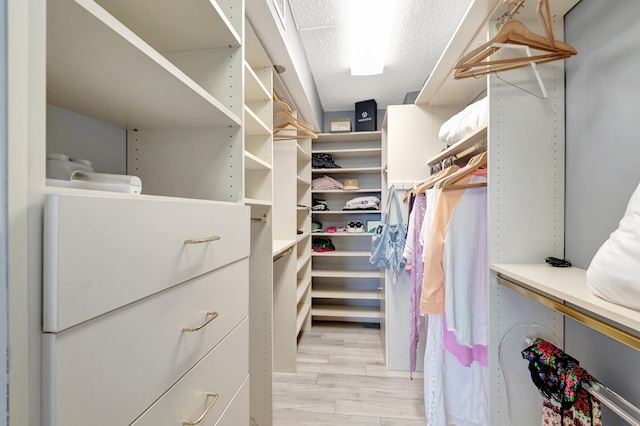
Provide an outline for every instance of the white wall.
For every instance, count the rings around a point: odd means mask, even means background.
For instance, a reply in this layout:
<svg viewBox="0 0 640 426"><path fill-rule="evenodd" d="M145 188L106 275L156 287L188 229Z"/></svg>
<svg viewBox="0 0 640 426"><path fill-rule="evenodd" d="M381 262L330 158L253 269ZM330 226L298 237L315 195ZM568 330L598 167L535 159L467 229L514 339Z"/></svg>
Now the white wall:
<svg viewBox="0 0 640 426"><path fill-rule="evenodd" d="M637 136L640 132L640 122L637 118L640 102L640 24L637 18L640 14L640 3L634 0L617 0L609 3L596 0L582 0L565 18L565 40L578 50L578 55L566 62L567 107L566 122L566 219L565 255L576 267L587 268L599 247L617 227L633 191L640 182L640 169L637 163L640 152ZM640 407L640 353L571 320L565 322L565 350L580 361L583 366L599 380ZM627 424L612 412L604 412L603 425L622 425Z"/></svg>
<svg viewBox="0 0 640 426"><path fill-rule="evenodd" d="M0 127L1 131L0 136L0 426L8 426L8 405L7 407L9 381L8 376L8 295L7 290L8 286L7 277L8 254L7 249L7 191L7 132L7 51L6 28L7 24L6 15L6 0L0 0Z"/></svg>
<svg viewBox="0 0 640 426"><path fill-rule="evenodd" d="M61 153L73 158L86 159L91 161L95 172L122 174L126 174L127 157L126 134L125 130L111 125L61 108L53 105L47 105L47 153Z"/></svg>

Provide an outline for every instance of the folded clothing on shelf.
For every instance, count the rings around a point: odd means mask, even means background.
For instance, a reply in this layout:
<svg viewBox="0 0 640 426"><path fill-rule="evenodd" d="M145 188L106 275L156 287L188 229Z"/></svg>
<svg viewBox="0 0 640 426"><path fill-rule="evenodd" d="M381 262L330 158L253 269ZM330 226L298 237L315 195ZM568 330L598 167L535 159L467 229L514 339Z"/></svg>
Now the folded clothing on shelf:
<svg viewBox="0 0 640 426"><path fill-rule="evenodd" d="M331 239L325 238L313 238L312 243L312 247L313 251L318 252L334 251L335 247L332 243Z"/></svg>
<svg viewBox="0 0 640 426"><path fill-rule="evenodd" d="M314 211L328 211L329 209L326 200L319 199L313 198L312 209Z"/></svg>
<svg viewBox="0 0 640 426"><path fill-rule="evenodd" d="M341 190L345 187L342 183L331 177L327 175L322 176L312 180L312 189L317 190Z"/></svg>
<svg viewBox="0 0 640 426"><path fill-rule="evenodd" d="M332 155L325 153L312 153L312 168L341 168L341 166L337 165L333 159Z"/></svg>
<svg viewBox="0 0 640 426"><path fill-rule="evenodd" d="M372 196L368 196L364 197L357 197L350 200L346 202L346 204L343 208L343 210L378 210L379 208L380 199L376 197Z"/></svg>

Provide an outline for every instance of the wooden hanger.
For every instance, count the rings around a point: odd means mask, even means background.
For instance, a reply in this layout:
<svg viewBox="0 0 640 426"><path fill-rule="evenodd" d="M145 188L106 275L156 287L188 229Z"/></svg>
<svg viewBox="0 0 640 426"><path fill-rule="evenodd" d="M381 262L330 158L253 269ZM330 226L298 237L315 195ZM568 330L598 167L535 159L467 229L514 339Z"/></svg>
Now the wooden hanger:
<svg viewBox="0 0 640 426"><path fill-rule="evenodd" d="M273 115L277 117L281 116L284 118L275 125L273 134L275 140L302 139L317 139L317 134L313 132L313 127L309 124L301 120L294 116L290 106L285 102L279 99L277 95L273 92L273 100L281 108Z"/></svg>
<svg viewBox="0 0 640 426"><path fill-rule="evenodd" d="M441 185L441 189L444 191L469 188L483 186L487 186L487 182L482 182L456 185L457 182L482 167L486 167L488 163L488 153L486 151L475 156L470 159L466 167L460 170L444 180Z"/></svg>
<svg viewBox="0 0 640 426"><path fill-rule="evenodd" d="M572 46L554 39L548 0L539 0L537 10L538 18L546 34L546 38L534 33L519 21L511 19L503 24L496 35L489 41L460 58L454 68L454 79L460 79L470 77L477 77L492 73L530 66L531 62L542 63L568 58L578 53ZM505 59L485 60L490 56L494 54L501 49L501 45L511 45L524 46L548 53Z"/></svg>
<svg viewBox="0 0 640 426"><path fill-rule="evenodd" d="M437 182L452 175L458 171L460 167L456 165L452 165L430 176L426 181L419 185L414 189L414 194L418 194L423 195L429 189L435 186Z"/></svg>

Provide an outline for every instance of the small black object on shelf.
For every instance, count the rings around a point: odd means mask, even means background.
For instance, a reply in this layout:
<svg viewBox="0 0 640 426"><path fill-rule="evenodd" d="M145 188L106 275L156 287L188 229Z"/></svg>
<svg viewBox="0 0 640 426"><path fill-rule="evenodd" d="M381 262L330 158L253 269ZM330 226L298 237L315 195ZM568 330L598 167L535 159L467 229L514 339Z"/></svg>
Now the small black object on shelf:
<svg viewBox="0 0 640 426"><path fill-rule="evenodd" d="M548 258L545 258L546 263L547 263L554 267L568 267L572 266L570 261L566 259L561 259L554 257L547 257Z"/></svg>

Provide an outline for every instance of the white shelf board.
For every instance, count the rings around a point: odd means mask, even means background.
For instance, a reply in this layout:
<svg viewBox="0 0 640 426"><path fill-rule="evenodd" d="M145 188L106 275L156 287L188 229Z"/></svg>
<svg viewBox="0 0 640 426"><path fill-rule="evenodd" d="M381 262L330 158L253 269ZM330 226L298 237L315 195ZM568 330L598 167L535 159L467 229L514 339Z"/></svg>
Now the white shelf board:
<svg viewBox="0 0 640 426"><path fill-rule="evenodd" d="M81 0L84 7L74 1L65 0L48 3L47 42L47 102L78 113L127 129L222 127L235 127L240 125L241 119L144 41L90 0Z"/></svg>
<svg viewBox="0 0 640 426"><path fill-rule="evenodd" d="M300 257L297 259L296 268L296 273L298 273L310 262L311 258L310 256L302 256L304 257Z"/></svg>
<svg viewBox="0 0 640 426"><path fill-rule="evenodd" d="M272 66L270 59L257 35L249 23L245 19L245 56L246 60L251 67L255 69L262 68L271 68ZM271 93L269 93L269 98L271 97Z"/></svg>
<svg viewBox="0 0 640 426"><path fill-rule="evenodd" d="M296 239L296 244L298 244L310 236L311 236L311 232L304 232L301 234L297 234Z"/></svg>
<svg viewBox="0 0 640 426"><path fill-rule="evenodd" d="M296 240L273 240L272 244L273 252L273 257L277 256L296 244Z"/></svg>
<svg viewBox="0 0 640 426"><path fill-rule="evenodd" d="M311 185L311 181L307 178L306 177L296 176L296 180L298 185L302 185L309 186Z"/></svg>
<svg viewBox="0 0 640 426"><path fill-rule="evenodd" d="M358 271L350 270L312 270L311 276L315 278L381 278L384 273L379 270Z"/></svg>
<svg viewBox="0 0 640 426"><path fill-rule="evenodd" d="M245 101L263 101L267 102L271 100L271 96L268 91L259 78L253 69L249 64L245 62Z"/></svg>
<svg viewBox="0 0 640 426"><path fill-rule="evenodd" d="M311 304L309 303L305 303L297 313L296 324L296 334L299 334L303 326L305 321L310 313L311 309Z"/></svg>
<svg viewBox="0 0 640 426"><path fill-rule="evenodd" d="M467 149L473 147L475 144L487 139L487 126L481 128L442 151L436 156L427 161L427 165L434 165L447 158L460 153Z"/></svg>
<svg viewBox="0 0 640 426"><path fill-rule="evenodd" d="M344 306L313 306L311 309L311 316L346 318L374 318L378 319L382 317L378 307L366 307Z"/></svg>
<svg viewBox="0 0 640 426"><path fill-rule="evenodd" d="M254 170L272 170L272 165L262 159L251 153L247 151L244 151L245 163L245 169Z"/></svg>
<svg viewBox="0 0 640 426"><path fill-rule="evenodd" d="M312 193L337 194L336 193L346 194L357 193L363 193L380 192L383 190L380 188L361 188L357 190L341 190L337 189L331 190L312 190Z"/></svg>
<svg viewBox="0 0 640 426"><path fill-rule="evenodd" d="M359 215L362 214L380 214L383 212L380 210L341 210L339 211L312 211L312 214L325 215L334 215L355 214Z"/></svg>
<svg viewBox="0 0 640 426"><path fill-rule="evenodd" d="M309 160L311 159L311 155L307 152L298 144L297 145L297 156L298 160Z"/></svg>
<svg viewBox="0 0 640 426"><path fill-rule="evenodd" d="M338 168L322 169L316 168L311 170L313 174L334 174L339 173L337 174L346 173L381 173L382 169L381 167L363 167L361 168Z"/></svg>
<svg viewBox="0 0 640 426"><path fill-rule="evenodd" d="M269 128L249 107L245 105L244 108L244 114L245 122L244 120L245 135L253 136L257 135L264 136L268 136L271 134L271 130Z"/></svg>
<svg viewBox="0 0 640 426"><path fill-rule="evenodd" d="M312 234L315 236L328 237L350 237L348 238L355 237L370 237L374 234L366 232L337 232L333 233L323 232L317 232Z"/></svg>
<svg viewBox="0 0 640 426"><path fill-rule="evenodd" d="M273 204L271 200L264 200L249 198L245 198L244 201L244 205L249 205L249 206L253 205L258 206L270 206Z"/></svg>
<svg viewBox="0 0 640 426"><path fill-rule="evenodd" d="M339 133L319 133L318 138L314 141L321 142L351 142L372 141L376 141L381 140L382 136L382 131L369 131L367 132L361 132Z"/></svg>
<svg viewBox="0 0 640 426"><path fill-rule="evenodd" d="M333 250L335 251L321 252L312 252L312 257L371 257L371 251L355 251Z"/></svg>
<svg viewBox="0 0 640 426"><path fill-rule="evenodd" d="M351 158L374 157L381 157L382 153L382 148L367 148L365 149L352 149L330 150L312 150L312 154L317 153L327 153L333 155L334 159L341 158Z"/></svg>
<svg viewBox="0 0 640 426"><path fill-rule="evenodd" d="M378 300L378 295L376 290L359 290L361 291L353 290L325 289L321 289L313 288L312 291L312 297L315 298L340 299L348 299L371 300Z"/></svg>
<svg viewBox="0 0 640 426"><path fill-rule="evenodd" d="M555 268L545 264L491 264L490 268L527 286L533 291L559 299L581 309L629 328L640 333L640 312L632 309L609 302L590 293L586 283L586 271L575 267L563 268Z"/></svg>
<svg viewBox="0 0 640 426"><path fill-rule="evenodd" d="M297 283L296 292L296 303L299 304L302 300L306 291L310 288L311 284L311 280L310 278L306 278L301 280Z"/></svg>
<svg viewBox="0 0 640 426"><path fill-rule="evenodd" d="M138 0L134 1L126 0L96 0L96 2L125 25L130 28L149 44L159 51L182 51L237 46L241 44L240 37L219 6L215 1L205 0L190 0L189 7L177 7L172 0ZM78 0L83 4L93 3L93 0Z"/></svg>

